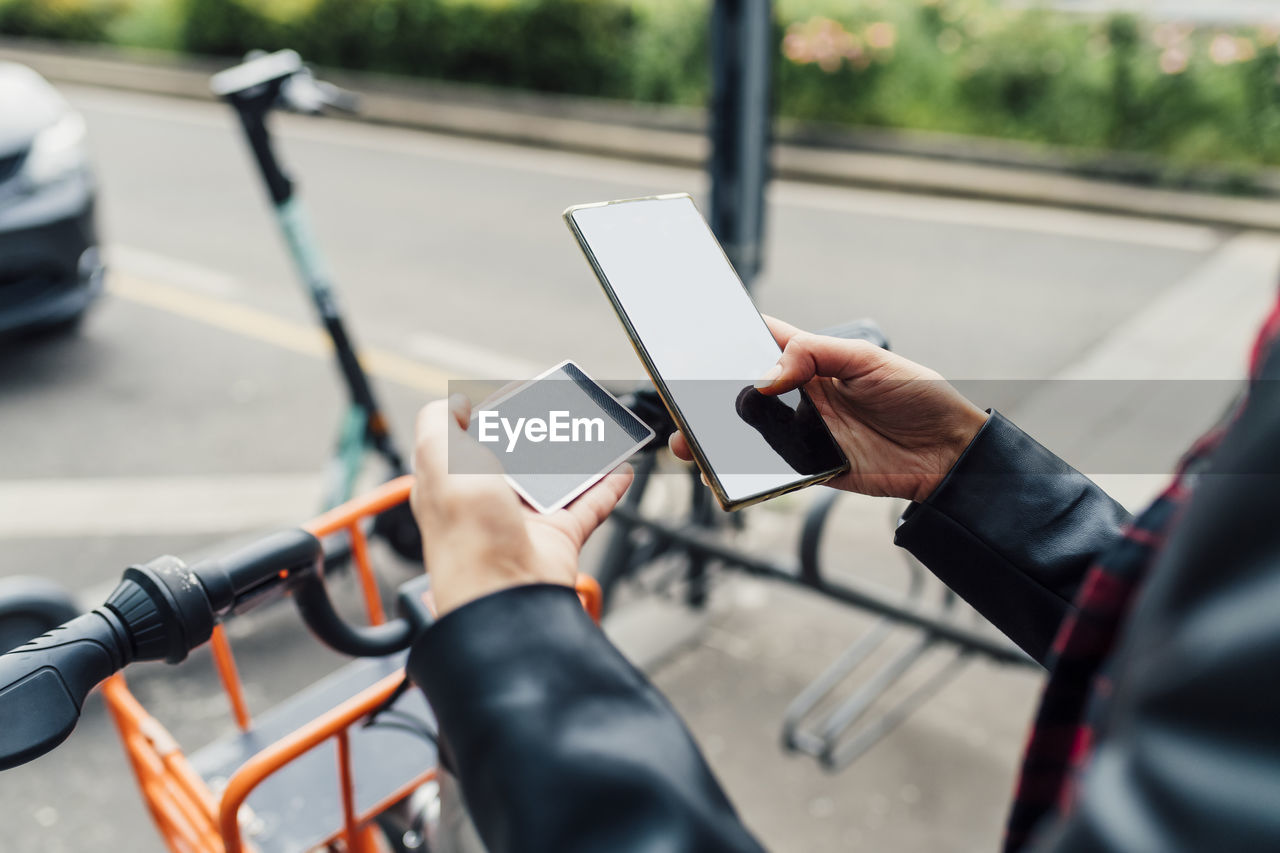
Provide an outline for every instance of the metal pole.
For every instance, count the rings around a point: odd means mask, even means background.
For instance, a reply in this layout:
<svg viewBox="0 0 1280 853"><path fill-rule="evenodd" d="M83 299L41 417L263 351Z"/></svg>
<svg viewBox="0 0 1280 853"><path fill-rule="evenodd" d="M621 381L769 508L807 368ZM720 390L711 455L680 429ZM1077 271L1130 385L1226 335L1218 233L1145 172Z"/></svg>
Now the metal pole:
<svg viewBox="0 0 1280 853"><path fill-rule="evenodd" d="M715 0L711 20L712 91L710 124L711 152L709 167L711 182L710 224L745 285L750 288L762 265L765 189L769 176L769 150L771 131L771 74L773 49L772 0L768 0Z"/></svg>

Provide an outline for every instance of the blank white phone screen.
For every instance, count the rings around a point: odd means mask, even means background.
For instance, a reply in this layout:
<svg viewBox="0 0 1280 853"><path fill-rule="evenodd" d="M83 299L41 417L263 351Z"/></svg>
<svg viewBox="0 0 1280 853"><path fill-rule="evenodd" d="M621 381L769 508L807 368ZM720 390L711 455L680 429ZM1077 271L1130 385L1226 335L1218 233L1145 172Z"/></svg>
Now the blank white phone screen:
<svg viewBox="0 0 1280 853"><path fill-rule="evenodd" d="M610 291L729 498L737 502L843 466L845 459L806 397L795 391L772 399L754 392L754 382L777 362L781 351L711 230L689 197L673 196L574 209L569 215Z"/></svg>

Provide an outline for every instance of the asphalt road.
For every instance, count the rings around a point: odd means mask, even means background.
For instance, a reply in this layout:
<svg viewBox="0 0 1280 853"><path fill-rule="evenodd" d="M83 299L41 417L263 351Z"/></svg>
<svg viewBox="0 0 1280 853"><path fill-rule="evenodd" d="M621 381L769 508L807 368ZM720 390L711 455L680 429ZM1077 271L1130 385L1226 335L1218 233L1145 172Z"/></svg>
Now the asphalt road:
<svg viewBox="0 0 1280 853"><path fill-rule="evenodd" d="M343 400L287 263L232 116L216 105L84 89L67 93L87 118L102 187L101 220L114 270L110 293L71 339L9 342L0 351L0 495L13 512L0 526L0 574L41 573L82 590L101 588L126 565L163 552L194 554L228 538L304 517L318 501L320 468L331 446ZM699 173L322 120L281 120L281 150L299 179L358 339L377 355L375 372L402 441L416 409L454 378L519 378L571 356L602 380L638 378L640 368L558 214L571 203L706 187ZM1196 227L993 204L780 184L770 200L768 268L756 291L763 309L810 328L873 315L888 329L898 350L957 379L1041 378L1055 375L1199 266L1227 236ZM976 664L850 771L828 777L807 760L780 756L776 729L786 702L868 623L831 604L749 583L725 588L705 637L656 674L688 720L745 816L773 850L995 850L1015 761L1038 685L1033 675ZM65 748L0 778L0 851L160 850L101 707L95 702ZM262 707L304 686L338 661L316 648L282 608L233 626L253 704ZM183 743L195 747L230 728L206 655L179 669L149 666L130 678L138 693ZM833 544L835 556L888 565L897 558L888 542L887 508L857 503ZM794 526L794 501L767 515L754 534L758 548L783 553Z"/></svg>

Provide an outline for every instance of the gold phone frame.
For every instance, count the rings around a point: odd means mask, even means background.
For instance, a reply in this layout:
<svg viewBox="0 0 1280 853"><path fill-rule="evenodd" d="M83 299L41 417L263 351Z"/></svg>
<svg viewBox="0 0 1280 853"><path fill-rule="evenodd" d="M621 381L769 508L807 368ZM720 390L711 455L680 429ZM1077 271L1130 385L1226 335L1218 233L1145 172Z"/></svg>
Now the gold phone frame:
<svg viewBox="0 0 1280 853"><path fill-rule="evenodd" d="M729 498L694 434L688 427L671 394L616 296L595 256L573 218L574 213L581 210L642 201L661 201L679 199L688 199L698 209L691 195L687 191L568 206L562 216L597 278L635 351L667 410L685 437L696 462L707 479L718 502L725 511L734 511L798 490L827 482L849 470L850 464L846 456L842 466L766 492L748 496L736 501ZM711 233L712 239L742 287L746 289L719 241ZM843 451L831 436L843 458ZM823 427L830 437L830 431L824 422ZM801 388L801 394L808 396Z"/></svg>

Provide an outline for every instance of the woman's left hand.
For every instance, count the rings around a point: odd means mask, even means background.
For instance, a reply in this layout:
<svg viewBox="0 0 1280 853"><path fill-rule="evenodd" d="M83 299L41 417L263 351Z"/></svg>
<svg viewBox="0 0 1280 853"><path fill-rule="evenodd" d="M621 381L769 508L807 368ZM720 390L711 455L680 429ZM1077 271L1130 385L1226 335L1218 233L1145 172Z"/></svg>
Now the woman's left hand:
<svg viewBox="0 0 1280 853"><path fill-rule="evenodd" d="M414 459L415 477L410 504L422 533L424 556L439 616L483 596L511 587L539 583L574 585L580 552L589 535L607 518L630 484L633 476L630 466L624 464L563 509L544 515L524 504L504 478L497 458L465 432L470 418L470 403L458 394L448 400L426 405L418 415Z"/></svg>

